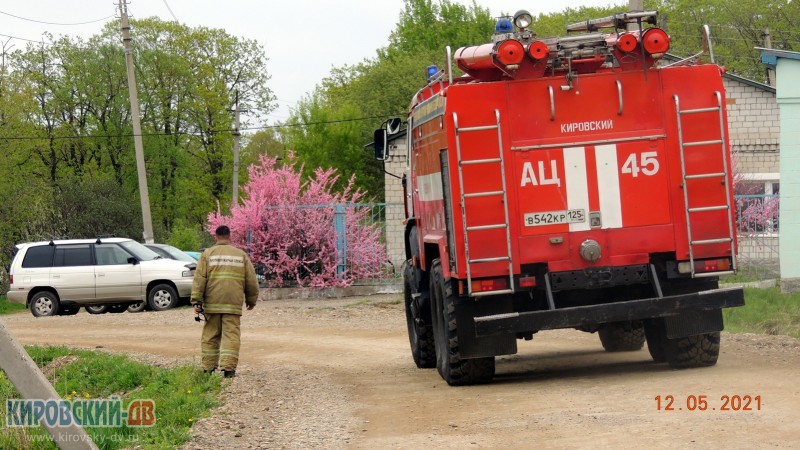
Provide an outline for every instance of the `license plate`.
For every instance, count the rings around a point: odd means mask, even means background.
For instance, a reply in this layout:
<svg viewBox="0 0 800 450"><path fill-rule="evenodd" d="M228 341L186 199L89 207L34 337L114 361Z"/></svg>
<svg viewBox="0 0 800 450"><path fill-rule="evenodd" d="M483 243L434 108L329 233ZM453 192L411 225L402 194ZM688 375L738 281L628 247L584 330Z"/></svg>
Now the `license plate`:
<svg viewBox="0 0 800 450"><path fill-rule="evenodd" d="M586 217L585 210L581 209L575 209L571 210L567 210L530 213L524 214L524 220L525 226L537 226L554 225L574 223L581 223L586 221Z"/></svg>

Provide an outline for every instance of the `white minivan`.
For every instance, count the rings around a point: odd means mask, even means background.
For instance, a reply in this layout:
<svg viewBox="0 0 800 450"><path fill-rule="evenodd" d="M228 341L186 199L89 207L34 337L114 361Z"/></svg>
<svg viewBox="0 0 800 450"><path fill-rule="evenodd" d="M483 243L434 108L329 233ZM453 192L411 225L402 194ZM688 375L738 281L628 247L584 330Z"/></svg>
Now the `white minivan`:
<svg viewBox="0 0 800 450"><path fill-rule="evenodd" d="M135 311L141 310L146 305L157 312L177 306L180 299L189 297L194 274L195 264L163 258L136 241L124 238L85 239L58 240L19 244L9 270L10 289L7 295L10 302L26 305L35 317L76 314L81 306L91 313Z"/></svg>

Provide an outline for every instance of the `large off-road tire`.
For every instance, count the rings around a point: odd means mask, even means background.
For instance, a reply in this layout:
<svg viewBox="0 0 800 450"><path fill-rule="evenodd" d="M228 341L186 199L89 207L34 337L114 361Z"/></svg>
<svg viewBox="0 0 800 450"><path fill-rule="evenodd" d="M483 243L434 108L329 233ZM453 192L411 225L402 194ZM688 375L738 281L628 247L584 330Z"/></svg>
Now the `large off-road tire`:
<svg viewBox="0 0 800 450"><path fill-rule="evenodd" d="M666 338L664 329L663 320L659 319L653 319L655 320L645 321L644 328L648 350L652 358L656 362L661 363L666 361L666 357L665 342Z"/></svg>
<svg viewBox="0 0 800 450"><path fill-rule="evenodd" d="M640 324L622 323L610 323L603 326L598 332L599 337L602 345L607 352L639 351L643 348L645 341L645 333L644 329Z"/></svg>
<svg viewBox="0 0 800 450"><path fill-rule="evenodd" d="M49 291L40 291L32 296L30 302L30 309L33 316L38 317L46 317L58 315L60 305L57 296L53 293Z"/></svg>
<svg viewBox="0 0 800 450"><path fill-rule="evenodd" d="M664 322L656 320L661 330L665 361L674 369L681 369L714 366L717 362L720 349L720 331L672 339L666 337ZM673 280L668 284L662 286L664 295L688 294L705 290L718 288L718 280L713 278L695 279Z"/></svg>
<svg viewBox="0 0 800 450"><path fill-rule="evenodd" d="M433 330L429 314L430 308L426 311L416 311L419 317L415 317L412 308L413 299L411 294L413 293L411 272L414 268L408 260L404 272L404 292L405 308L410 345L413 359L418 368L432 368L436 367L436 357Z"/></svg>
<svg viewBox="0 0 800 450"><path fill-rule="evenodd" d="M718 359L720 347L720 332L714 332L674 339L664 339L665 357L671 368L676 369L681 369L712 366L716 364Z"/></svg>
<svg viewBox="0 0 800 450"><path fill-rule="evenodd" d="M176 290L170 285L164 283L153 286L148 293L148 304L153 311L161 311L169 309L177 305L179 300Z"/></svg>
<svg viewBox="0 0 800 450"><path fill-rule="evenodd" d="M490 357L467 359L462 359L459 352L458 333L458 325L455 313L455 296L449 282L444 280L439 259L435 259L431 267L430 287L432 315L434 323L435 344L437 368L443 379L451 386L484 383L491 381L495 371L495 357Z"/></svg>
<svg viewBox="0 0 800 450"><path fill-rule="evenodd" d="M103 314L107 313L109 308L108 305L90 305L84 307L86 311L90 314Z"/></svg>

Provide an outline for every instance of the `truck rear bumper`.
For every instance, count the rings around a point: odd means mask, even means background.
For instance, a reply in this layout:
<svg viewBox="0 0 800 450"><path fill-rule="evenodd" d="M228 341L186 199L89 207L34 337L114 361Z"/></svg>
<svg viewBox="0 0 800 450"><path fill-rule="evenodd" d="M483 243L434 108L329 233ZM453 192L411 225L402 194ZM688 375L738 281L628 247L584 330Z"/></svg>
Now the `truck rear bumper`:
<svg viewBox="0 0 800 450"><path fill-rule="evenodd" d="M696 293L628 301L607 304L538 311L508 313L475 317L475 332L477 337L484 337L551 329L570 328L605 323L649 319L663 317L683 316L687 313L695 312L702 316L702 311L711 311L744 305L744 293L741 287L703 291Z"/></svg>

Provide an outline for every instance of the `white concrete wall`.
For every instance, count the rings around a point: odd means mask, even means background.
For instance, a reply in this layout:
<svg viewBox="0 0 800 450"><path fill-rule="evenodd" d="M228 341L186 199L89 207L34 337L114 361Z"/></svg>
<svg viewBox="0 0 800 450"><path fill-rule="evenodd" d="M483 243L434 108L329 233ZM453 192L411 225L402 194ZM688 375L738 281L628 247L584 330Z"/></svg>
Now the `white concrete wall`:
<svg viewBox="0 0 800 450"><path fill-rule="evenodd" d="M401 180L385 173L385 200L387 204L386 211L386 234L387 256L394 265L398 275L405 257L404 234L404 226L403 222L405 218L403 203L403 192ZM405 135L398 140L390 141L389 158L385 163L385 171L401 177L405 171L407 160Z"/></svg>
<svg viewBox="0 0 800 450"><path fill-rule="evenodd" d="M771 92L741 82L734 79L723 78L725 86L730 139L734 160L734 170L739 174L758 173L779 173L779 141L780 125L779 110L775 95Z"/></svg>
<svg viewBox="0 0 800 450"><path fill-rule="evenodd" d="M781 172L780 233L780 267L783 289L790 292L800 290L800 239L800 83L800 60L779 58L777 66L777 101L780 107L780 168Z"/></svg>

